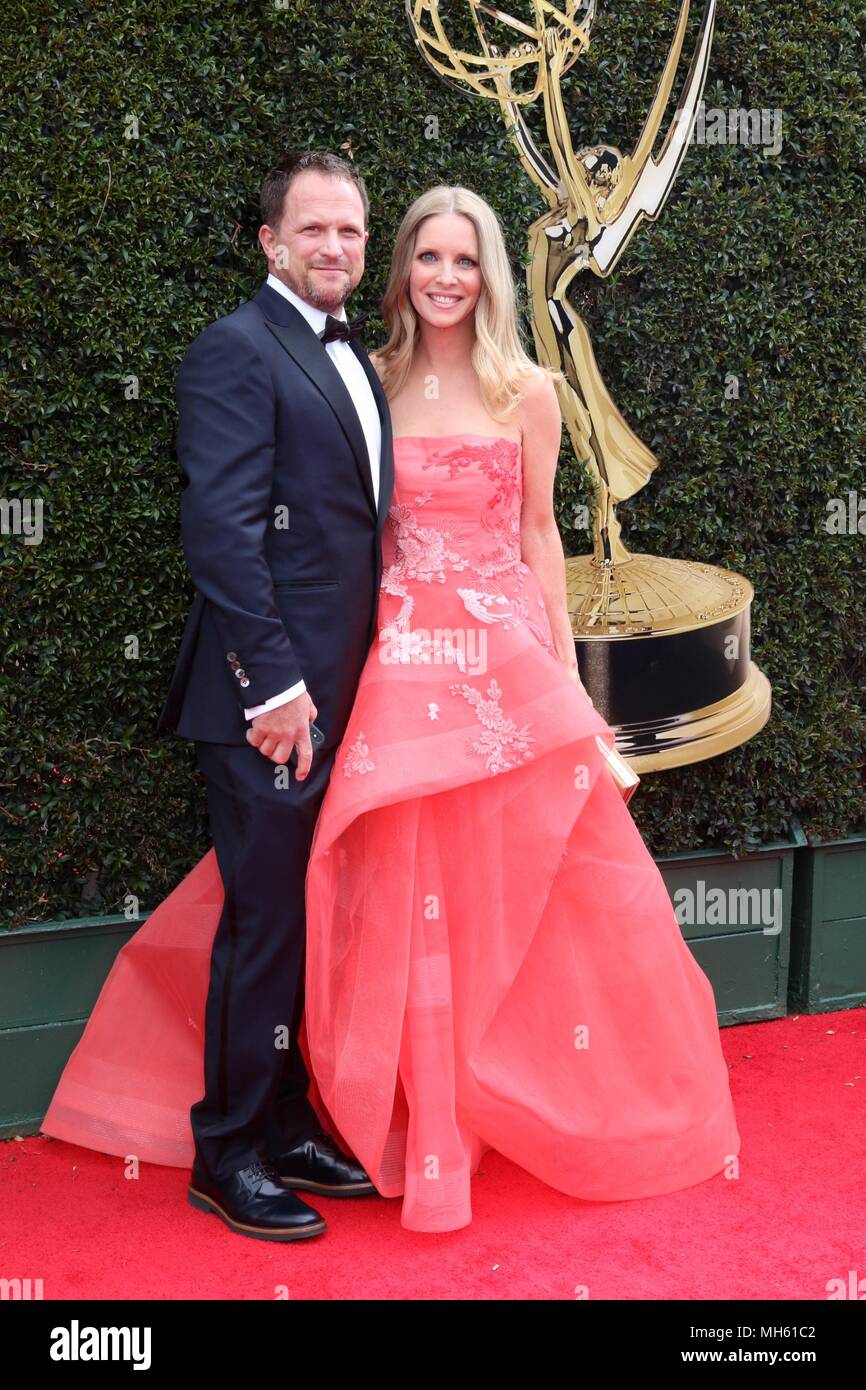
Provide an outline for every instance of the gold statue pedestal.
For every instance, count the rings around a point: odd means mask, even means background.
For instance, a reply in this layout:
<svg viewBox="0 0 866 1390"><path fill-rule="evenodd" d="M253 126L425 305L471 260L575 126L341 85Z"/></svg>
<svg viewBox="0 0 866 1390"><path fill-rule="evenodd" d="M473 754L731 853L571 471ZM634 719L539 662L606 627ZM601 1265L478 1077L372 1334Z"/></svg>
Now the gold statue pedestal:
<svg viewBox="0 0 866 1390"><path fill-rule="evenodd" d="M624 559L606 563L592 555L566 559L568 605L581 679L592 702L617 734L617 748L638 774L687 764L716 756L750 739L767 723L771 708L771 686L750 657L750 610L754 589L743 575L708 564L630 553Z"/></svg>

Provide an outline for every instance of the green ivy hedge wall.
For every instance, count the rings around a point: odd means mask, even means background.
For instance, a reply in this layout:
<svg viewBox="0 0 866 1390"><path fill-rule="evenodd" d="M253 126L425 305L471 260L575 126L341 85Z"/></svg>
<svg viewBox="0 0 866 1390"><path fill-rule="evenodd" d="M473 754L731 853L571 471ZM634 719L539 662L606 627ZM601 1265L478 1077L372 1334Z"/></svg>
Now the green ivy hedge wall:
<svg viewBox="0 0 866 1390"><path fill-rule="evenodd" d="M129 894L151 909L209 846L204 797L188 745L153 733L191 595L179 538L180 473L174 454L174 376L189 342L205 325L257 291L266 267L257 243L259 185L272 160L288 145L325 147L351 155L368 182L373 208L366 275L349 308L378 314L394 231L410 199L435 182L465 183L490 201L502 219L520 288L524 327L531 344L522 285L526 228L543 207L510 146L495 105L443 84L416 53L400 0L286 0L202 5L200 0L8 0L2 42L7 88L3 119L3 500L42 505L42 541L30 545L10 522L2 539L2 898L5 924L121 911ZM660 221L642 226L610 279L584 278L573 293L614 399L661 461L646 489L620 509L628 548L712 562L743 571L754 582L753 651L775 691L771 724L747 745L715 760L646 778L632 810L653 854L717 845L738 853L785 834L793 814L818 835L845 834L863 822L864 536L827 533L827 501L866 487L863 466L864 6L842 0L720 0L705 105L781 112L781 145L694 142ZM603 141L629 151L637 138L674 30L679 0L602 0L590 50L564 84L575 147ZM589 549L587 532L572 529L577 505L591 499L588 476L564 435L556 508L568 555ZM382 341L383 323L375 317L367 346Z"/></svg>

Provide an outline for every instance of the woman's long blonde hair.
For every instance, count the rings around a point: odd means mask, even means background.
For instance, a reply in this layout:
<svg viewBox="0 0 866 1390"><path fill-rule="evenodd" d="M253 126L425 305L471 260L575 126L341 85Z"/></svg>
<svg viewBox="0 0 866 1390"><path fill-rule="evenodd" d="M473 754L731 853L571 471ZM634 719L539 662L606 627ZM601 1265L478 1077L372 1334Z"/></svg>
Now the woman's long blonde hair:
<svg viewBox="0 0 866 1390"><path fill-rule="evenodd" d="M539 367L525 351L518 330L515 289L501 227L495 212L483 198L462 186L438 185L426 191L410 205L397 232L386 290L382 302L382 314L390 337L376 353L384 389L389 398L396 396L408 377L420 333L417 315L407 291L419 226L432 215L459 213L470 219L476 229L482 285L475 311L475 340L471 359L479 380L482 396L489 413L499 421L507 421L518 406L528 382L541 371L556 381L565 379L562 373Z"/></svg>

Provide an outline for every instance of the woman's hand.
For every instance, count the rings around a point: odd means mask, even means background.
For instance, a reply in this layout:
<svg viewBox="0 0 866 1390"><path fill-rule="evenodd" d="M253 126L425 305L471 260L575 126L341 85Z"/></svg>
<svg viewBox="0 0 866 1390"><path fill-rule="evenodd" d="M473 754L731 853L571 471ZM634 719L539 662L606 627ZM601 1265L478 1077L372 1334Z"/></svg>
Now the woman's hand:
<svg viewBox="0 0 866 1390"><path fill-rule="evenodd" d="M579 669L576 657L571 660L566 660L563 663L570 678L578 689L585 692L585 690L579 674Z"/></svg>
<svg viewBox="0 0 866 1390"><path fill-rule="evenodd" d="M587 694L581 679L573 639L570 638L568 645L563 652L557 647L557 653L570 678L578 689Z"/></svg>

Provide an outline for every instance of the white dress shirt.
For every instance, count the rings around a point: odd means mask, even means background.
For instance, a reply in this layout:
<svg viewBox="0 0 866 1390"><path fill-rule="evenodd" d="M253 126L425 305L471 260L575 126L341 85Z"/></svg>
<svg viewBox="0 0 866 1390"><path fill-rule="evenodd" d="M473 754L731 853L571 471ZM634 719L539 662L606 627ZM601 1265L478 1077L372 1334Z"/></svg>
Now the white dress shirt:
<svg viewBox="0 0 866 1390"><path fill-rule="evenodd" d="M325 350L331 357L352 398L363 430L368 451L374 494L378 506L381 444L381 423L375 398L363 367L348 340L337 339L325 345ZM305 318L317 335L325 328L327 312L303 300L272 273L267 275L267 285L288 299ZM305 682L301 680L290 688L270 698L265 703L245 709L247 720L287 702L306 690ZM346 320L345 308L341 306L339 312L332 316Z"/></svg>

